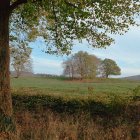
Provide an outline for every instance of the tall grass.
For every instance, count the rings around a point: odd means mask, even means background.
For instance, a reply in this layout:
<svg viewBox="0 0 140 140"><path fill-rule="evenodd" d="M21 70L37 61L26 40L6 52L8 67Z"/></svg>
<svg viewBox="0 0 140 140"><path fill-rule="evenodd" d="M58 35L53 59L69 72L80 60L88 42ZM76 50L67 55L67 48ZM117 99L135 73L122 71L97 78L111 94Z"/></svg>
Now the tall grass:
<svg viewBox="0 0 140 140"><path fill-rule="evenodd" d="M138 126L134 123L123 122L121 118L118 118L118 123L115 125L114 119L113 121L112 118L108 118L108 123L104 118L98 117L92 117L82 112L80 114L70 115L63 114L59 114L50 110L43 111L41 110L36 111L38 112L34 112L24 111L20 112L20 111L15 113L16 122L17 126L17 132L13 138L10 139L15 140L131 140L133 139L138 140L139 138L139 130Z"/></svg>

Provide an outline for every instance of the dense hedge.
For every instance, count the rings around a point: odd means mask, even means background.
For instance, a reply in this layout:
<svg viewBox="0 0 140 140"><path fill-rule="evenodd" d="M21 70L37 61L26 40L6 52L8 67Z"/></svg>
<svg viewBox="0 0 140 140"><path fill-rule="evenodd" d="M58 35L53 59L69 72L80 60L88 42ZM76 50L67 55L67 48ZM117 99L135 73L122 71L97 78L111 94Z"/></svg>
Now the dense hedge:
<svg viewBox="0 0 140 140"><path fill-rule="evenodd" d="M105 123L111 120L115 120L129 122L134 122L134 124L138 124L140 117L140 86L137 86L131 93L125 94L119 94L108 93L94 94L87 94L83 95L77 94L77 95L61 93L47 93L41 89L33 88L25 88L12 90L12 94L14 110L16 112L25 111L35 112L35 114L38 112L46 113L48 109L50 109L54 112L59 113L66 115L66 114L71 115L76 115L83 113L88 115L95 119L99 117L101 117L105 120L107 120L103 122ZM112 122L116 122L118 121L114 121Z"/></svg>
<svg viewBox="0 0 140 140"><path fill-rule="evenodd" d="M69 99L58 96L44 95L31 95L33 96L25 95L13 95L13 100L14 110L24 110L35 111L38 109L42 109L44 110L50 108L55 111L61 113L67 113L71 114L81 112L86 112L92 114L90 115L108 116L114 116L123 115L130 107L131 109L131 112L138 109L139 103L133 110L132 107L134 108L135 104L134 106L132 106L133 102L133 100L131 104L128 105L126 102L121 101L115 97L114 97L110 103L105 103L91 99L90 98L86 100L82 99L73 98Z"/></svg>

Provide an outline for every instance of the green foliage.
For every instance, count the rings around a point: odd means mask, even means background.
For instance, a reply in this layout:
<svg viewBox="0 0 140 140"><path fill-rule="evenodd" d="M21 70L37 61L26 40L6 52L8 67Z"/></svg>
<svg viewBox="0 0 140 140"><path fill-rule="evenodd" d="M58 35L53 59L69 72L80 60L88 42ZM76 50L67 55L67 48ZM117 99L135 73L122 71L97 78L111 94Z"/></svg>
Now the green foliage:
<svg viewBox="0 0 140 140"><path fill-rule="evenodd" d="M64 70L64 75L72 78L78 78L85 79L87 78L92 79L96 77L97 68L100 61L95 55L91 55L86 52L80 51L77 53L76 53L69 58L65 61L63 62Z"/></svg>
<svg viewBox="0 0 140 140"><path fill-rule="evenodd" d="M133 98L134 100L138 100L139 102L140 98L140 86L137 86L137 87L133 89L133 93L134 97Z"/></svg>
<svg viewBox="0 0 140 140"><path fill-rule="evenodd" d="M105 78L108 78L109 75L120 75L121 74L121 70L114 60L108 59L104 59L102 62L101 66L101 70L100 70L102 74Z"/></svg>
<svg viewBox="0 0 140 140"><path fill-rule="evenodd" d="M132 91L137 94L140 93L140 86L138 86Z"/></svg>
<svg viewBox="0 0 140 140"><path fill-rule="evenodd" d="M81 42L84 37L93 47L97 47L97 48L109 46L114 40L110 37L109 37L108 33L123 34L129 30L129 26L136 24L135 16L139 15L140 7L140 3L136 0L129 0L125 1L121 0L110 0L112 1L104 0L100 1L94 0L95 1L89 0L88 1L82 0L77 1L75 0L35 0L37 1L32 0L22 1L13 8L13 14L20 16L22 22L21 29L27 32L31 38L36 38L39 36L46 42L47 46L46 52L51 53L66 53L68 54L71 50L74 40L77 39ZM11 24L15 24L20 25L18 21L11 17ZM11 5L16 3L15 1L11 0ZM21 0L16 0L19 1Z"/></svg>
<svg viewBox="0 0 140 140"><path fill-rule="evenodd" d="M25 89L20 89L16 91L14 91L13 98L13 103L15 111L22 110L28 110L32 112L33 110L33 112L40 108L44 110L49 108L57 112L62 113L66 113L70 114L82 112L86 112L90 114L91 115L107 116L114 116L127 115L123 113L132 102L133 104L133 98L130 98L132 96L127 97L118 95L116 95L112 93L109 95L104 97L101 93L100 97L99 95L91 95L81 96L75 97L77 96L72 96L72 97L61 94L60 95L54 94L44 94L43 91L37 90L38 89L33 90L29 89L26 91L26 87ZM31 94L31 91L36 92L39 94Z"/></svg>
<svg viewBox="0 0 140 140"><path fill-rule="evenodd" d="M16 129L15 126L16 128L15 123L12 117L8 116L6 116L0 109L0 132L4 132L2 131L7 132L15 132Z"/></svg>

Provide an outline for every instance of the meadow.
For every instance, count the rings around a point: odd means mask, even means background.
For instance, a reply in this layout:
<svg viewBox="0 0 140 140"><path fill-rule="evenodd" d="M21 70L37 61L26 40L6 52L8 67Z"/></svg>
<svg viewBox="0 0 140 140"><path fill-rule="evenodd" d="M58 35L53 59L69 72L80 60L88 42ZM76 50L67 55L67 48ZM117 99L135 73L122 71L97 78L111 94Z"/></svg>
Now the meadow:
<svg viewBox="0 0 140 140"><path fill-rule="evenodd" d="M11 84L12 88L17 88L15 89L22 88L36 88L46 92L47 93L53 92L62 93L68 94L66 93L71 93L74 91L79 94L87 94L88 92L88 87L92 87L93 89L93 94L96 93L100 94L102 93L106 93L123 94L127 93L135 88L140 85L140 81L134 81L115 79L104 79L86 80L71 80L58 78L54 78L36 77L24 77L20 78L12 78L11 80Z"/></svg>
<svg viewBox="0 0 140 140"><path fill-rule="evenodd" d="M131 81L120 79L105 79L83 80L72 80L61 78L32 77L22 77L20 78L12 78L11 82L14 111L15 120L17 129L16 140L133 140L139 140L140 134L140 91L140 81Z"/></svg>

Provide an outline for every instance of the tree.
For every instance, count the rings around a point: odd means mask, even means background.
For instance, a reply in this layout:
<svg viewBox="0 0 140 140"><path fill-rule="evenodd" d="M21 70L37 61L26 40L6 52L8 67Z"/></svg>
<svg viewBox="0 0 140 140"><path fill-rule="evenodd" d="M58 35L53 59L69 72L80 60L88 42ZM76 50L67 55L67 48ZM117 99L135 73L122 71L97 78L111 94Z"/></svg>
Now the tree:
<svg viewBox="0 0 140 140"><path fill-rule="evenodd" d="M136 14L139 14L140 4L138 0L129 0L125 1L121 0L78 0L80 1L74 0L0 0L0 106L1 114L8 117L8 118L12 118L12 103L10 91L9 65L10 64L9 37L9 30L12 24L17 24L21 30L28 33L30 37L35 39L39 36L48 44L48 48L46 52L51 53L69 53L72 46L73 40L77 39L80 41L85 37L93 47L104 47L110 45L114 40L108 36L108 33L117 33L121 34L127 31L130 25L135 25L135 20ZM12 18L15 14L19 18ZM6 124L4 128L7 126Z"/></svg>
<svg viewBox="0 0 140 140"><path fill-rule="evenodd" d="M81 79L86 78L94 78L96 75L97 66L99 62L99 60L96 56L92 55L90 55L86 52L80 51L79 52L71 56L68 60L64 61L63 66L64 64L64 75L70 75L68 76L73 78L76 77L80 77Z"/></svg>
<svg viewBox="0 0 140 140"><path fill-rule="evenodd" d="M121 70L114 60L108 59L107 58L103 60L102 63L101 74L102 72L103 77L108 78L109 75L120 75L121 74Z"/></svg>
<svg viewBox="0 0 140 140"><path fill-rule="evenodd" d="M21 74L23 72L32 72L32 62L30 56L31 52L31 48L27 47L23 49L19 48L12 47L11 50L11 65L16 73L16 78L18 78Z"/></svg>
<svg viewBox="0 0 140 140"><path fill-rule="evenodd" d="M96 76L96 71L97 67L96 65L98 60L96 56L90 55L86 52L79 51L79 52L74 55L74 58L76 67L76 71L77 75L80 75L81 79L86 78L92 78Z"/></svg>
<svg viewBox="0 0 140 140"><path fill-rule="evenodd" d="M67 75L73 79L75 74L75 66L74 61L72 56L71 58L70 58L63 62L64 71L63 72L63 73L66 77Z"/></svg>

